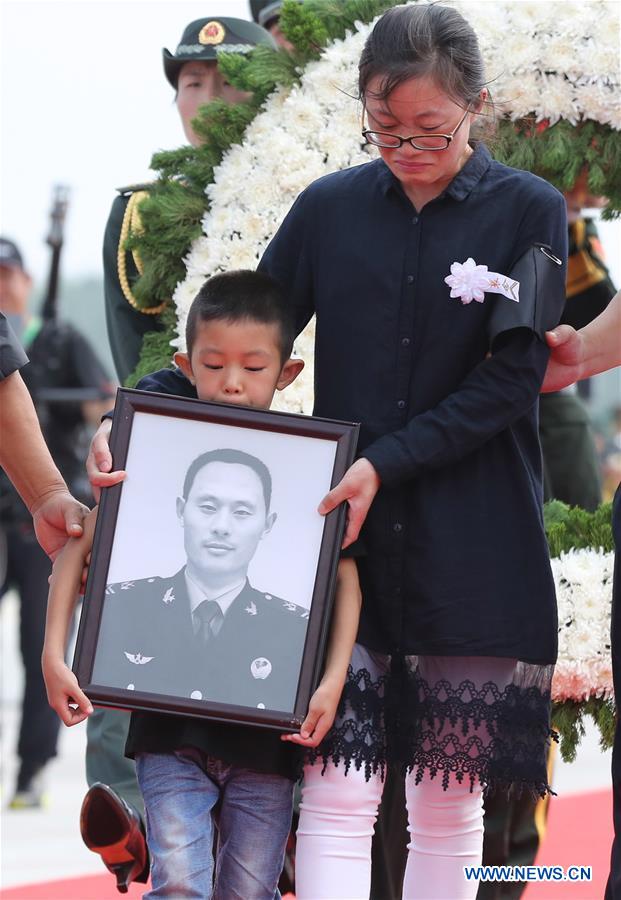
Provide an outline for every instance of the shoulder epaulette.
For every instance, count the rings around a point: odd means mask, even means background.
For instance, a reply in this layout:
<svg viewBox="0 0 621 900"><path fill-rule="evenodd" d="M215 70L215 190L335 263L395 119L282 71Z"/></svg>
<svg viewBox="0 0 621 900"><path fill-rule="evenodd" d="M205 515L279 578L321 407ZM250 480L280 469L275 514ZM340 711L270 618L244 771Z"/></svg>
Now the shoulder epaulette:
<svg viewBox="0 0 621 900"><path fill-rule="evenodd" d="M143 183L138 183L116 188L117 193L123 196L129 194L136 192L148 191L154 186L155 182L147 182Z"/></svg>

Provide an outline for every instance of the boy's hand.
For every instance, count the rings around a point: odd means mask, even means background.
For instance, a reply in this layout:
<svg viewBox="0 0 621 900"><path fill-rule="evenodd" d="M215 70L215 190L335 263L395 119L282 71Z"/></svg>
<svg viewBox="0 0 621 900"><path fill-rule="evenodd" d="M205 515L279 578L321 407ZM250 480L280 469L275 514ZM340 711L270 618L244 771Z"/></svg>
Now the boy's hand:
<svg viewBox="0 0 621 900"><path fill-rule="evenodd" d="M104 419L95 433L92 439L86 463L86 469L96 503L100 503L101 488L113 486L124 479L126 473L122 470L112 471L112 458L109 447L109 438L112 426L112 419Z"/></svg>
<svg viewBox="0 0 621 900"><path fill-rule="evenodd" d="M59 716L66 726L72 726L86 719L94 711L91 702L79 687L76 677L63 660L51 660L44 655L42 662L42 666L49 704Z"/></svg>
<svg viewBox="0 0 621 900"><path fill-rule="evenodd" d="M281 735L281 740L292 742L305 747L317 747L330 729L334 721L342 689L321 683L310 700L308 714L301 726L299 733Z"/></svg>
<svg viewBox="0 0 621 900"><path fill-rule="evenodd" d="M329 492L323 499L318 508L320 514L325 515L334 509L343 501L347 501L349 507L346 528L342 548L346 548L357 539L360 531L372 502L380 486L380 479L378 473L368 459L363 457L357 460L347 471L338 485Z"/></svg>

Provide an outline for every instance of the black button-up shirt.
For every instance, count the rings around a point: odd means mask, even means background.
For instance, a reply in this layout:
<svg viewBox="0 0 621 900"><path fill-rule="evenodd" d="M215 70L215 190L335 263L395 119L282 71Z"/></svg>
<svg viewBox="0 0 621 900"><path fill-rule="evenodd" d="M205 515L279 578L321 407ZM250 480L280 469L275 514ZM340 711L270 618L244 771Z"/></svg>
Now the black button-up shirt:
<svg viewBox="0 0 621 900"><path fill-rule="evenodd" d="M481 144L443 193L417 212L381 159L319 179L299 196L259 264L280 281L295 307L300 330L316 312L315 414L361 422L360 453L371 461L383 481L363 529L366 556L358 561L364 600L359 639L374 650L428 654L509 656L536 662L552 662L556 653L555 597L541 515L541 466L537 430L537 398L549 355L541 333L558 322L564 302L566 231L564 197L542 179L498 164ZM453 262L473 261L506 276L540 244L563 262L551 275L544 297L535 283L521 285L520 303L487 292L483 303L461 304L444 281Z"/></svg>

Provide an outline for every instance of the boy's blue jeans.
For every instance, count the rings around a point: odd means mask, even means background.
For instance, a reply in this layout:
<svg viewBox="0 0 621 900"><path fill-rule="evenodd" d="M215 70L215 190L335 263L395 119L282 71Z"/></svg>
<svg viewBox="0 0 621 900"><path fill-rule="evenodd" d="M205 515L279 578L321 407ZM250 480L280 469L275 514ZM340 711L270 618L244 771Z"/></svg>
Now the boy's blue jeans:
<svg viewBox="0 0 621 900"><path fill-rule="evenodd" d="M262 774L227 764L196 749L188 747L173 753L141 753L136 756L137 777L145 801L147 838L152 861L152 888L144 898L195 898L201 900L277 900L280 896L277 885L282 868L287 838L291 825L293 798L293 782L283 776ZM214 837L213 810L219 800L220 804L217 812L218 850L214 883L213 843Z"/></svg>

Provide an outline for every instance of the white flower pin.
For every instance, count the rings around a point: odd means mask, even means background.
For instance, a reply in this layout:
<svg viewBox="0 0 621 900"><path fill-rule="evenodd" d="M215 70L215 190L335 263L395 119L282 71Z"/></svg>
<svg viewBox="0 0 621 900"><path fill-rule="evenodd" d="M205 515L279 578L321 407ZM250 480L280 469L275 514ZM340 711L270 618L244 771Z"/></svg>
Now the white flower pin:
<svg viewBox="0 0 621 900"><path fill-rule="evenodd" d="M474 301L482 303L486 292L501 294L509 299L519 302L519 282L499 273L489 272L487 265L477 265L472 258L468 258L464 263L453 262L451 266L451 274L444 278L445 283L451 287L450 298L460 297L462 304L468 304Z"/></svg>

